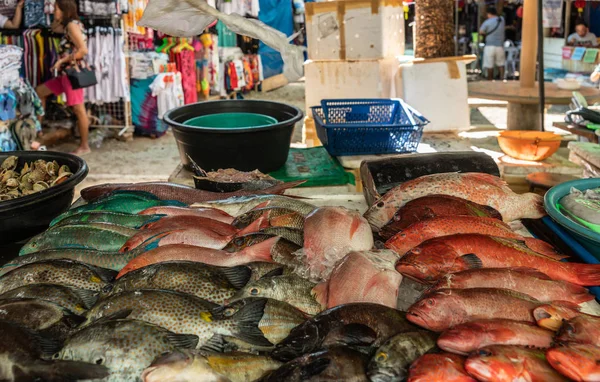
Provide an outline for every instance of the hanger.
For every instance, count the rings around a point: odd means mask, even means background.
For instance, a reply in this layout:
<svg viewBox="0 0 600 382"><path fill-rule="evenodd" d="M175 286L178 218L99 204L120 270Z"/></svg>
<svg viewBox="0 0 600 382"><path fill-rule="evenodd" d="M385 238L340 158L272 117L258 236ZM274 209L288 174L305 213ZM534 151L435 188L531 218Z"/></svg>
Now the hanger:
<svg viewBox="0 0 600 382"><path fill-rule="evenodd" d="M165 53L169 53L177 44L177 42L175 38L169 38L169 44L166 46L164 51L162 52Z"/></svg>
<svg viewBox="0 0 600 382"><path fill-rule="evenodd" d="M195 50L193 46L192 46L188 43L186 38L180 38L179 44L173 48L173 52L175 53L179 53L183 50L189 50L193 51Z"/></svg>

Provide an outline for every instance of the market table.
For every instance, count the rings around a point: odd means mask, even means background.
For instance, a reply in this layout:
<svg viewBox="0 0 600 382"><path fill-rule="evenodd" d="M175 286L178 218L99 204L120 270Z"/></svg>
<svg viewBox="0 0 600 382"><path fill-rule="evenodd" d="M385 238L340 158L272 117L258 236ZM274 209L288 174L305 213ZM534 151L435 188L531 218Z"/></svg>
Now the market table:
<svg viewBox="0 0 600 382"><path fill-rule="evenodd" d="M469 97L474 97L482 99L500 100L508 102L507 130L541 130L539 115L539 84L537 83L532 87L524 87L517 81L510 81L506 82L498 81L481 81L469 83ZM573 91L559 89L557 85L553 83L545 83L545 103L549 105L568 105L571 101ZM595 88L587 87L583 87L577 91L582 94L590 104L600 101L600 90Z"/></svg>
<svg viewBox="0 0 600 382"><path fill-rule="evenodd" d="M552 127L555 127L571 132L571 133L585 138L590 142L598 144L600 137L593 130L582 127L564 122L554 122Z"/></svg>

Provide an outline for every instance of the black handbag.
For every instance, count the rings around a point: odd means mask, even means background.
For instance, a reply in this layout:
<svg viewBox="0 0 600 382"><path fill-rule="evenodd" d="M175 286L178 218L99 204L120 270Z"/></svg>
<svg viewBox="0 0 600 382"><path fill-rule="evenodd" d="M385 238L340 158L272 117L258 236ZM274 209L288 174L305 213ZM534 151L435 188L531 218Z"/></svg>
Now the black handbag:
<svg viewBox="0 0 600 382"><path fill-rule="evenodd" d="M94 67L86 64L82 61L86 65L80 66L76 64L64 70L73 89L78 89L85 88L96 85L98 83Z"/></svg>

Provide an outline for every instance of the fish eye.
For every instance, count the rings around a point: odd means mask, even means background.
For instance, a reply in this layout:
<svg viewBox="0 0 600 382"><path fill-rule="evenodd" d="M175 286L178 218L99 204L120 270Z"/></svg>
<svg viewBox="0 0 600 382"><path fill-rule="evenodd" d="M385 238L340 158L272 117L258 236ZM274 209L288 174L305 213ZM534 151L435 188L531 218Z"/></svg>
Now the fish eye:
<svg viewBox="0 0 600 382"><path fill-rule="evenodd" d="M386 353L382 352L381 352L376 355L375 360L378 362L383 362L387 360L388 359L388 355Z"/></svg>
<svg viewBox="0 0 600 382"><path fill-rule="evenodd" d="M260 292L259 288L254 287L249 290L249 291L252 296L255 296L259 294Z"/></svg>
<svg viewBox="0 0 600 382"><path fill-rule="evenodd" d="M419 248L413 248L411 252L415 254L419 254L423 251Z"/></svg>
<svg viewBox="0 0 600 382"><path fill-rule="evenodd" d="M238 246L243 245L244 241L244 239L242 238L238 238L234 239L234 244Z"/></svg>
<svg viewBox="0 0 600 382"><path fill-rule="evenodd" d="M575 329L573 325L569 323L566 323L564 329L565 327L565 331L569 334L575 334Z"/></svg>
<svg viewBox="0 0 600 382"><path fill-rule="evenodd" d="M386 204L382 201L380 201L380 202L376 204L377 208L383 208L385 205Z"/></svg>
<svg viewBox="0 0 600 382"><path fill-rule="evenodd" d="M232 308L228 308L223 311L223 315L226 317L230 317L235 313L235 309Z"/></svg>
<svg viewBox="0 0 600 382"><path fill-rule="evenodd" d="M477 351L477 355L484 357L488 357L492 355L492 352L486 349L481 349Z"/></svg>
<svg viewBox="0 0 600 382"><path fill-rule="evenodd" d="M104 360L105 362L104 358L101 357L97 359L96 358L95 363L96 365L100 365L104 364Z"/></svg>
<svg viewBox="0 0 600 382"><path fill-rule="evenodd" d="M52 357L52 359L59 359L60 355L59 353L55 353Z"/></svg>
<svg viewBox="0 0 600 382"><path fill-rule="evenodd" d="M435 305L435 301L432 299L427 299L426 303L428 304L426 305L433 306Z"/></svg>

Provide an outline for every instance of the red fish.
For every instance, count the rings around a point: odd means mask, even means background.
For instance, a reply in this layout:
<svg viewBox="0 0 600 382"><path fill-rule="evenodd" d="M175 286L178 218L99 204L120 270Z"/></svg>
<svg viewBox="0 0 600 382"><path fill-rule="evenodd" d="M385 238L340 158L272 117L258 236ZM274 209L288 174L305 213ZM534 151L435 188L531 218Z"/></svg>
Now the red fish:
<svg viewBox="0 0 600 382"><path fill-rule="evenodd" d="M575 381L600 381L600 348L594 345L586 344L569 343L564 345L549 349L546 353L546 357L551 366L562 374Z"/></svg>
<svg viewBox="0 0 600 382"><path fill-rule="evenodd" d="M544 350L515 346L495 345L480 349L471 355L465 363L465 370L478 380L482 382L567 382L568 380L554 370L546 360Z"/></svg>
<svg viewBox="0 0 600 382"><path fill-rule="evenodd" d="M512 231L510 227L497 219L481 217L461 216L445 216L431 219L415 223L405 230L399 232L385 243L386 247L395 251L401 255L418 246L428 240L448 236L462 234L476 234L510 239L514 239L522 241L521 246L526 246L532 250L558 260L565 258L565 256L559 254L548 244L538 239L532 238L526 238ZM486 245L488 243L478 243L469 245L469 241L457 242L452 244L462 249L465 245L471 248L478 248L482 245Z"/></svg>
<svg viewBox="0 0 600 382"><path fill-rule="evenodd" d="M417 359L409 368L409 377L407 382L476 382L475 379L468 375L464 367L465 358L456 354L446 353L438 353L436 354L426 354Z"/></svg>
<svg viewBox="0 0 600 382"><path fill-rule="evenodd" d="M231 224L235 218L225 212L215 208L190 208L171 206L155 206L138 213L142 215L163 215L172 216L193 215L220 221L224 223Z"/></svg>
<svg viewBox="0 0 600 382"><path fill-rule="evenodd" d="M440 173L420 177L402 184L389 191L372 206L365 214L374 231L378 232L394 215L402 206L412 200L429 195L440 194L453 196L468 200L478 204L490 206L501 214L505 222L526 218L537 219L546 215L543 206L543 198L539 195L531 193L520 195L514 193L502 179L491 175L482 173Z"/></svg>
<svg viewBox="0 0 600 382"><path fill-rule="evenodd" d="M503 220L501 214L491 207L475 203L468 200L447 195L430 195L415 199L410 201L398 210L390 222L385 225L379 233L380 237L387 240L400 231L419 221L426 220L437 217L450 216L464 216L487 217Z"/></svg>
<svg viewBox="0 0 600 382"><path fill-rule="evenodd" d="M170 245L151 249L130 261L119 273L116 278L118 278L131 271L153 264L168 261L191 261L200 262L211 265L230 267L247 264L253 262L273 262L271 252L272 248L277 244L279 238L276 237L266 240L258 244L245 248L239 252L233 253L229 253L224 251L187 245Z"/></svg>
<svg viewBox="0 0 600 382"><path fill-rule="evenodd" d="M597 346L600 346L600 317L582 314L563 322L557 335L556 340L560 342L573 342L589 344Z"/></svg>
<svg viewBox="0 0 600 382"><path fill-rule="evenodd" d="M398 263L396 269L401 273L417 279L429 282L436 281L447 274L475 268L511 268L520 267L533 268L555 280L561 280L583 286L600 285L600 265L564 262L558 261L530 250L507 250L511 247L516 248L513 241L496 238L489 240L482 236L474 244L487 244L482 247L475 247L471 250L467 245L454 245L453 242L463 241L462 234L450 237L437 239L426 243L403 256Z"/></svg>
<svg viewBox="0 0 600 382"><path fill-rule="evenodd" d="M122 253L130 251L151 240L155 241L157 246L162 246L174 244L182 244L215 249L223 249L232 239L234 235L222 235L208 228L198 227L193 228L187 228L175 229L167 231L163 229L151 229L141 231L129 239L120 250Z"/></svg>
<svg viewBox="0 0 600 382"><path fill-rule="evenodd" d="M539 327L534 324L525 322L501 319L493 319L489 320L480 320L458 325L443 332L439 338L437 343L440 348L446 351L463 355L467 355L476 350L491 345L516 345L531 346L541 348L549 348L553 340L553 332Z"/></svg>
<svg viewBox="0 0 600 382"><path fill-rule="evenodd" d="M195 229L200 228L205 229L209 229L218 234L228 236L234 236L238 231L238 229L231 225L220 221L200 216L184 215L177 216L173 216L165 217L155 222L148 223L144 228L145 229L168 231L179 229ZM160 222L160 224L154 224Z"/></svg>
<svg viewBox="0 0 600 382"><path fill-rule="evenodd" d="M564 281L556 281L551 279L546 275L534 269L528 268L485 268L481 269L472 269L446 275L439 280L429 291L441 289L496 288L513 290L530 296L542 302L561 301L568 301L574 304L579 304L594 300L594 296L584 287Z"/></svg>
<svg viewBox="0 0 600 382"><path fill-rule="evenodd" d="M329 308L349 303L370 302L396 308L399 288L403 277L395 270L394 265L399 256L391 251L365 251L363 252L352 252L342 259L335 267L328 281L318 284L313 290L316 299L320 304Z"/></svg>

